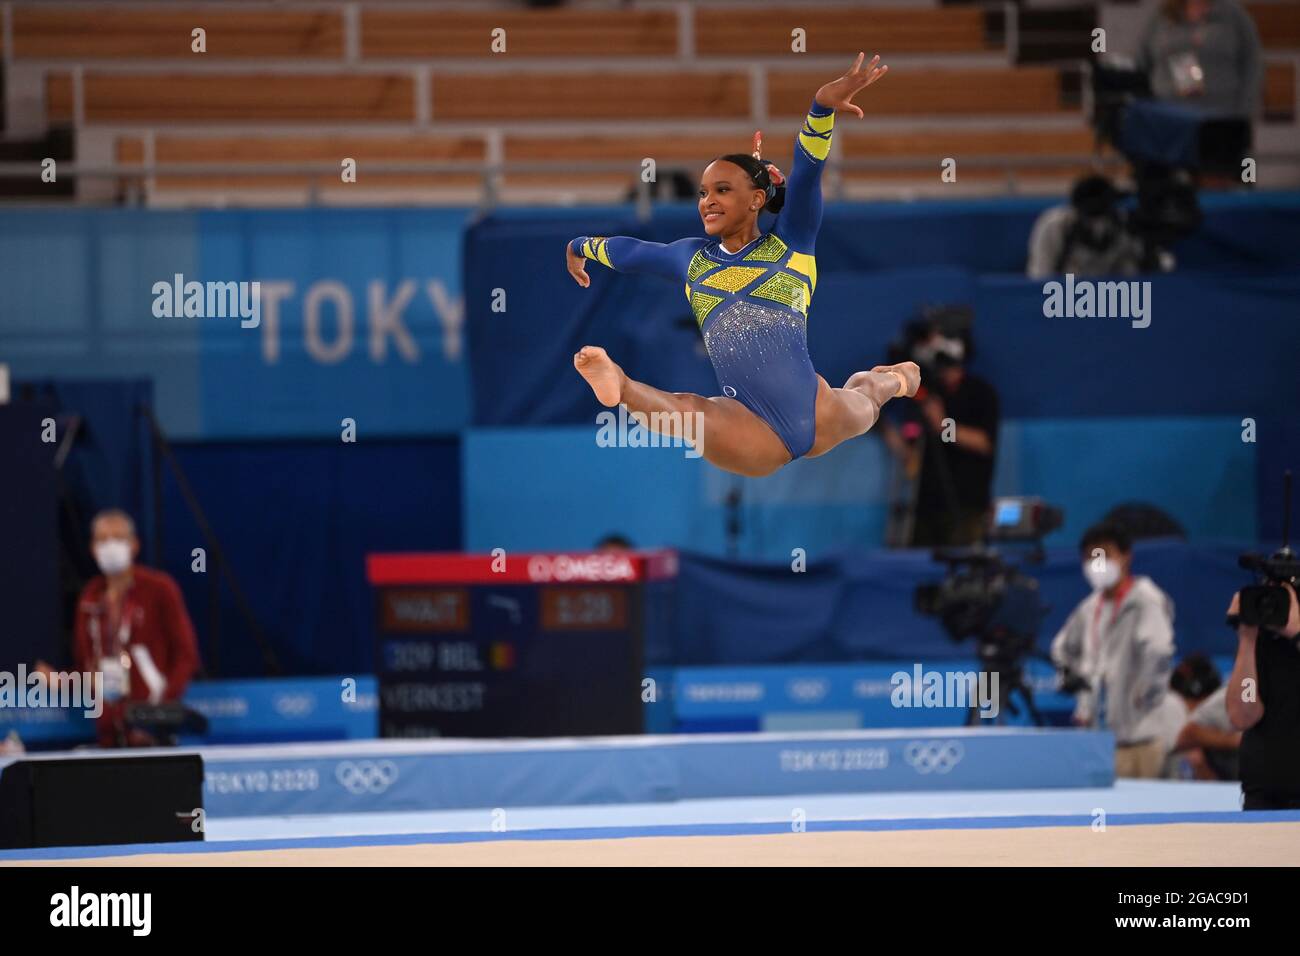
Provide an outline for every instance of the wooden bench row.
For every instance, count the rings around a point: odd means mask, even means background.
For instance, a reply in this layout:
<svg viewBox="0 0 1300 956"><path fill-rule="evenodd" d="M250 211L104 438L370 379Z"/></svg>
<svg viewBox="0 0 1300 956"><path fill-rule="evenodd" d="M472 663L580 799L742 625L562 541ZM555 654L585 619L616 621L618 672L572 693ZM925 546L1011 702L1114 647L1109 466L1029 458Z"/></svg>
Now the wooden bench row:
<svg viewBox="0 0 1300 956"><path fill-rule="evenodd" d="M346 157L365 162L458 161L484 161L487 154L484 138L477 135L359 134L265 135L159 135L154 137L154 159L161 163L337 163ZM984 155L1046 156L1085 153L1092 149L1092 131L1082 127L1056 130L955 129L864 132L837 131L834 136L835 150L848 157L934 157ZM748 136L709 133L675 135L669 139L641 134L613 135L577 138L554 135L508 135L503 138L503 160L521 162L585 160L628 163L630 169L648 156L660 163L682 163L700 167L711 158L727 152L748 151ZM788 168L793 152L794 129L777 133L774 129L765 138L765 155ZM144 156L144 140L135 134L117 137L119 160L138 163Z"/></svg>
<svg viewBox="0 0 1300 956"><path fill-rule="evenodd" d="M224 10L211 7L75 8L22 5L14 7L12 23L13 56L18 59L192 59L191 30L201 26L206 34L206 55L215 58L275 58L340 59L346 54L345 23L341 7L327 10ZM485 58L503 55L493 50L494 30L504 30L505 55L529 57L674 57L682 50L676 10L433 10L416 8L360 9L358 30L359 56L372 59ZM977 52L993 48L986 38L983 13L977 9L864 9L848 7L766 7L759 13L741 8L694 9L691 27L696 57L768 56L792 53L792 30L802 28L807 52L816 55L853 55L865 45L888 53Z"/></svg>
<svg viewBox="0 0 1300 956"><path fill-rule="evenodd" d="M163 175L154 182L157 189L253 190L307 187L313 180L323 188L342 187L341 164L345 158L356 161L359 185L367 189L409 188L476 189L481 185L481 174L472 170L435 173L389 172L381 164L445 161L485 164L488 148L482 137L470 135L318 135L298 136L214 135L161 135L154 138L151 152L154 163L170 167L191 165L208 169L193 173ZM1067 177L1082 168L1082 162L1064 166L1055 159L1064 156L1086 157L1094 147L1091 131L1081 127L1063 130L926 130L877 133L844 132L836 137L836 151L846 159L898 160L899 169L843 169L850 180L937 178L944 158L955 158L962 179L991 179L1006 175L1003 169L964 161L997 157L1044 158L1042 163L1024 167L1024 175ZM558 164L556 169L509 172L502 185L543 189L626 188L635 182L645 158L653 158L665 178L671 168L680 168L693 180L712 157L747 149L747 137L718 134L688 134L667 139L629 133L578 139L552 135L504 137L502 155L507 163L549 162ZM321 166L325 171L315 176L303 173L212 174L212 166L276 166ZM141 164L149 157L142 137L123 135L116 140L116 159L123 164ZM766 154L788 171L792 158L793 134L769 137ZM617 163L624 168L595 171L574 170L571 164L583 161Z"/></svg>
<svg viewBox="0 0 1300 956"><path fill-rule="evenodd" d="M222 122L367 123L408 123L417 121L417 80L409 73L289 74L283 73L108 73L89 70L83 76L83 119L89 124ZM433 122L458 122L748 119L751 115L751 78L746 70L699 72L559 72L543 74L433 74L428 91ZM1064 110L1059 71L1049 67L897 71L869 94L872 115L992 115L1058 113ZM798 116L807 109L823 74L772 70L767 77L767 112L773 116ZM47 116L53 121L71 121L74 109L73 76L56 71L48 76L46 87Z"/></svg>
<svg viewBox="0 0 1300 956"><path fill-rule="evenodd" d="M83 81L84 120L88 124L155 124L231 122L346 123L412 123L418 121L416 80L407 74L168 74L87 72ZM703 73L579 73L491 76L435 74L430 84L431 119L435 122L602 121L744 120L751 117L750 77L742 72ZM870 93L869 112L876 117L1058 114L1073 109L1062 98L1060 73L1051 67L898 72ZM773 72L767 77L767 113L774 117L798 116L808 109L817 74ZM1296 113L1296 67L1293 61L1267 63L1263 94L1265 115L1272 119L1292 119ZM73 76L58 71L46 77L46 117L55 124L74 119Z"/></svg>
<svg viewBox="0 0 1300 956"><path fill-rule="evenodd" d="M17 59L192 59L191 32L197 26L206 31L206 56L220 59L301 58L312 60L342 59L346 53L345 22L341 5L323 9L221 9L210 6L68 7L19 3L12 14L12 56ZM372 59L493 58L493 29L505 29L506 55L529 57L674 57L682 51L681 25L675 10L442 10L362 7L358 17L359 56ZM690 25L695 57L775 56L790 53L794 28L804 29L808 54L850 56L863 48L888 54L977 52L998 48L990 42L983 12L977 8L916 9L796 6L753 9L740 7L694 8ZM1267 49L1300 49L1300 3L1248 3ZM1080 37L1080 57L1087 56L1090 37Z"/></svg>

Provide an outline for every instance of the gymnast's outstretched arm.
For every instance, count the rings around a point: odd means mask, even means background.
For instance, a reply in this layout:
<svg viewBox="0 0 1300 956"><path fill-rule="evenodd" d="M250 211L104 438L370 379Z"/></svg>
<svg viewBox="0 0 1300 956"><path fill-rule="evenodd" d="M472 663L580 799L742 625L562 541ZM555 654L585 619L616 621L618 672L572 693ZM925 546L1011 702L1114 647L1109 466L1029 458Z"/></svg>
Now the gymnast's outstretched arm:
<svg viewBox="0 0 1300 956"><path fill-rule="evenodd" d="M785 203L773 230L788 245L796 251L811 254L821 222L823 206L821 186L821 177L830 149L836 109L852 112L859 118L864 117L861 109L852 103L852 96L886 74L888 67L879 64L879 55L863 67L864 54L859 54L852 68L843 76L820 88L800 130L795 147L793 165L787 178Z"/></svg>
<svg viewBox="0 0 1300 956"><path fill-rule="evenodd" d="M822 172L830 149L835 113L834 109L814 102L804 121L796 142L792 167L786 182L786 201L772 231L794 250L811 254L822 219L823 205L821 182Z"/></svg>
<svg viewBox="0 0 1300 956"><path fill-rule="evenodd" d="M585 260L596 261L618 272L650 274L672 280L680 280L685 276L691 256L708 241L700 238L686 238L667 244L645 241L623 236L608 237L582 236L568 242L566 257L569 271L584 289L591 281L585 273Z"/></svg>

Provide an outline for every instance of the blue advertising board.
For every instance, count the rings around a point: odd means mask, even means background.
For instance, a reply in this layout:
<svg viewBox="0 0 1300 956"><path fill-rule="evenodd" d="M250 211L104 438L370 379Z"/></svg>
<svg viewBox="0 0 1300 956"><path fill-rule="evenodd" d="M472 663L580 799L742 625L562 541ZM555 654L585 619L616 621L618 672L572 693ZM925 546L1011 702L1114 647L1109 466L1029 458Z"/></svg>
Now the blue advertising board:
<svg viewBox="0 0 1300 956"><path fill-rule="evenodd" d="M43 209L0 212L0 343L14 379L148 378L154 382L157 414L171 438L338 437L343 418L351 418L360 436L453 433L468 419L468 389L464 362L460 248L466 209L359 209L168 211L117 209Z"/></svg>

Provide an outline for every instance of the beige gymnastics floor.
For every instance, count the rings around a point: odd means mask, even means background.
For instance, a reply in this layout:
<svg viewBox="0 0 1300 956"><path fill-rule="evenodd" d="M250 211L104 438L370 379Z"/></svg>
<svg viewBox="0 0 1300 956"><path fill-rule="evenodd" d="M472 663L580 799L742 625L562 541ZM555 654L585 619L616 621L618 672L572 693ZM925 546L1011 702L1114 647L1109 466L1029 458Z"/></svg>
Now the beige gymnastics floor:
<svg viewBox="0 0 1300 956"><path fill-rule="evenodd" d="M810 832L770 835L657 837L549 841L515 840L454 844L285 849L220 853L175 853L34 862L20 865L93 866L285 866L461 866L598 865L602 866L711 865L908 866L913 865L1212 866L1300 865L1300 823L1116 825L1099 832L1085 826L1032 828L895 831Z"/></svg>

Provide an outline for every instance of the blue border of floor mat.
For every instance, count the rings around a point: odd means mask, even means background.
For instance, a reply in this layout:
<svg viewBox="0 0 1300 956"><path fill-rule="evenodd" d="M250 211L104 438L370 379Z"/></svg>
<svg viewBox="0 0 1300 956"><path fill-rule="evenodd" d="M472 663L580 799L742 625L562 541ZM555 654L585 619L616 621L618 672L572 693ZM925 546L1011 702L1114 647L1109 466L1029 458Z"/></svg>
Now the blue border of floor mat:
<svg viewBox="0 0 1300 956"><path fill-rule="evenodd" d="M266 850L473 843L509 840L575 840L650 837L725 836L780 834L793 832L789 822L676 824L636 827L557 828L494 832L471 831L416 834L368 835L251 840L0 850L0 861L63 860L151 854L218 853ZM1091 815L1028 815L1024 816L810 821L805 824L805 832L899 831L908 830L1034 828L1058 826L1092 826L1094 819ZM1205 811L1186 813L1146 813L1110 815L1106 819L1107 826L1220 823L1247 824L1272 822L1300 822L1300 811Z"/></svg>

